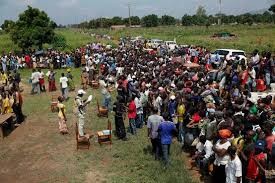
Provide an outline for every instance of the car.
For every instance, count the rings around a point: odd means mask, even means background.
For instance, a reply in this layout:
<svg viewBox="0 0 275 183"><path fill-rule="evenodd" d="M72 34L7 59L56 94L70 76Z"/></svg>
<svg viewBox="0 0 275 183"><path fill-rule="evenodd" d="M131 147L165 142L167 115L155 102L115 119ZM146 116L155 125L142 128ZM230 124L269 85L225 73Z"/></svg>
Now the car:
<svg viewBox="0 0 275 183"><path fill-rule="evenodd" d="M158 39L152 39L147 42L147 43L149 46L150 47L154 49L156 49L158 46L163 44L163 41Z"/></svg>
<svg viewBox="0 0 275 183"><path fill-rule="evenodd" d="M177 48L177 43L174 41L165 41L164 44L169 50L175 50L176 46Z"/></svg>
<svg viewBox="0 0 275 183"><path fill-rule="evenodd" d="M212 53L211 54L211 58L215 58L217 53L218 55L219 53L219 55L221 59L225 59L226 55L228 55L229 54L232 60L235 60L237 55L239 57L239 61L240 60L244 59L245 61L247 60L245 52L243 50L227 49L218 49L216 50Z"/></svg>

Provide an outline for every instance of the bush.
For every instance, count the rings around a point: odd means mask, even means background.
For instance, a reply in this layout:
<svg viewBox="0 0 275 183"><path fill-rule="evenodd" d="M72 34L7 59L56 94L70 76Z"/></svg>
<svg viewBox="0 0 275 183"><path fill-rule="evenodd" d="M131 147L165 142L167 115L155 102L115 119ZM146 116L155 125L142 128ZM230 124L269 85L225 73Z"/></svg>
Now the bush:
<svg viewBox="0 0 275 183"><path fill-rule="evenodd" d="M55 35L53 39L52 46L54 49L59 49L64 50L67 46L66 38L62 35Z"/></svg>

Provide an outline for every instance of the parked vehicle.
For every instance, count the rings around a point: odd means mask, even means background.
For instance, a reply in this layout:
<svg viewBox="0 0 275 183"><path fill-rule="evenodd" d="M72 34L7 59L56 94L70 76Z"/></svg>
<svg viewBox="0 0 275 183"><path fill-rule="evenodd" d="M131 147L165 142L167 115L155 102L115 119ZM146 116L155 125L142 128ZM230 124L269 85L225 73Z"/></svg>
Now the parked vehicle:
<svg viewBox="0 0 275 183"><path fill-rule="evenodd" d="M177 46L177 43L174 41L165 41L164 44L166 47L167 48L170 50L175 50Z"/></svg>
<svg viewBox="0 0 275 183"><path fill-rule="evenodd" d="M235 60L237 55L239 58L239 60L243 60L241 59L247 60L245 53L243 50L227 49L218 49L214 51L211 55L212 58L216 57L216 56L218 53L221 59L225 59L225 57L229 54L232 60Z"/></svg>
<svg viewBox="0 0 275 183"><path fill-rule="evenodd" d="M147 44L150 48L156 49L158 46L163 44L163 41L158 39L152 39L148 41Z"/></svg>

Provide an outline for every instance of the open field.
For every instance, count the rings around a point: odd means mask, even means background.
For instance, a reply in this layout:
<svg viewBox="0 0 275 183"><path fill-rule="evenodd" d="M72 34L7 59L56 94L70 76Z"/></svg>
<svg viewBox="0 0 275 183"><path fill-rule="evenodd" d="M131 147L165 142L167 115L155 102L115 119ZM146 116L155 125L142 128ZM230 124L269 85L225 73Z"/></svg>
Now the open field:
<svg viewBox="0 0 275 183"><path fill-rule="evenodd" d="M74 29L57 29L55 33L63 35L66 38L68 46L64 51L68 51L94 41L99 41L103 43L115 45L120 37L133 36L142 36L149 39L154 38L165 40L172 40L176 39L177 43L181 44L196 45L201 45L211 50L222 48L230 48L241 49L250 54L257 47L260 51L267 50L275 52L275 25L256 25L252 26L244 25L225 25L223 26L211 26L207 28L203 26L201 27L197 26L185 27L181 26L146 28L128 28L121 30L99 29L86 30ZM14 45L7 34L3 33L0 36L0 51L7 51L18 50L18 47ZM229 32L234 34L238 37L228 40L210 38L215 33L219 33L221 32ZM98 40L90 36L90 33L94 33L102 35L106 34L111 36L115 39L112 41L102 39Z"/></svg>
<svg viewBox="0 0 275 183"><path fill-rule="evenodd" d="M165 40L173 40L176 38L177 43L181 44L196 45L201 45L207 48L212 50L220 48L229 48L242 49L250 54L257 47L260 51L267 50L275 52L275 25L257 25L253 26L243 25L225 25L223 26L211 26L207 28L204 26L200 27L198 26L182 27L184 26L173 27L175 26L169 27L141 28L135 28L119 30L99 29L89 30L90 32L98 34L107 34L117 39L121 37L130 36L142 36L149 39L155 38ZM230 40L214 39L210 37L215 33L219 33L222 32L229 32L236 35L237 37Z"/></svg>
<svg viewBox="0 0 275 183"><path fill-rule="evenodd" d="M100 147L94 137L91 141L91 150L82 150L76 151L74 124L76 119L72 112L74 92L70 93L71 98L65 103L68 117L68 126L70 134L63 136L58 133L58 124L57 113L51 113L49 107L51 94L47 93L43 93L40 95L29 95L30 87L27 82L31 72L30 70L23 70L21 73L23 81L24 91L24 102L23 111L28 117L26 121L6 138L0 141L0 182L18 182L22 183L55 182L85 182L89 183L102 182L113 182L122 183L137 182L152 183L156 182L175 183L187 183L198 182L199 176L191 176L192 171L188 171L186 165L188 162L185 155L181 153L180 147L176 142L172 146L172 164L169 170L163 170L160 163L153 158L150 154L150 144L146 136L147 132L145 128L138 131L138 137L129 136L129 141L120 141L115 138L111 149L108 145ZM96 100L101 101L99 90L88 89L88 93L93 94L94 98L92 103L88 108L85 128L95 134L96 131L105 129L107 125L107 119L96 117ZM72 73L75 77L76 84L79 88L80 69L73 69ZM62 71L60 69L56 77L59 78ZM114 123L113 116L111 116L112 124L114 129ZM129 122L125 122L127 127Z"/></svg>

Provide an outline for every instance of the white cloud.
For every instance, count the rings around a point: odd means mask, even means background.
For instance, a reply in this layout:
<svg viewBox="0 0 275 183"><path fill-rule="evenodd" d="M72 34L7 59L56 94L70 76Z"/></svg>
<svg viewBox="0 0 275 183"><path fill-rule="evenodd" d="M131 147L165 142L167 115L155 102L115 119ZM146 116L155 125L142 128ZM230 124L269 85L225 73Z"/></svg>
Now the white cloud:
<svg viewBox="0 0 275 183"><path fill-rule="evenodd" d="M71 7L75 6L78 2L78 0L62 0L60 1L59 1L58 5L61 7L67 7L65 8L70 7Z"/></svg>

